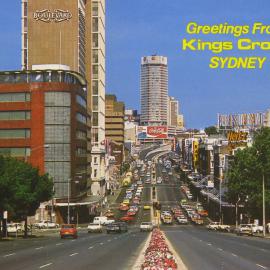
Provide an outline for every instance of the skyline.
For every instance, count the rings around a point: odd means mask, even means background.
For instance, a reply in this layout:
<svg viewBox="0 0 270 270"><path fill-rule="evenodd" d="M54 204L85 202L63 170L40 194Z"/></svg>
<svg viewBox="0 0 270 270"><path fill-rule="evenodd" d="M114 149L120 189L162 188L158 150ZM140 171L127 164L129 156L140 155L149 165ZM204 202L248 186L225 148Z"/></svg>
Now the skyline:
<svg viewBox="0 0 270 270"><path fill-rule="evenodd" d="M107 75L106 92L116 94L119 100L125 101L126 108L139 109L140 98L140 57L156 53L168 57L169 81L169 95L179 99L181 111L184 115L187 127L201 128L217 123L217 113L239 113L265 111L269 106L270 94L268 90L269 80L267 75L270 71L269 59L262 70L212 70L208 67L209 59L213 54L209 52L182 52L181 47L181 39L190 37L185 33L185 27L188 22L195 21L201 24L214 24L228 22L232 24L250 25L255 22L259 21L267 24L267 8L269 4L266 0L255 3L251 1L227 1L216 6L214 0L208 0L201 4L199 0L187 1L180 1L172 0L164 6L165 1L127 1L115 0L107 1L106 16ZM0 54L0 70L9 70L20 69L21 63L21 17L20 2L14 3L5 2L0 12L0 28L2 34L0 38L1 49ZM268 56L267 52L262 53L257 50L252 53L233 51L230 55L237 56L251 55L256 56ZM214 40L235 39L230 36L217 37ZM198 35L199 38L212 39L212 35L208 37ZM262 36L263 40L267 40L267 36ZM258 36L252 38L258 41ZM228 56L228 52L221 54Z"/></svg>

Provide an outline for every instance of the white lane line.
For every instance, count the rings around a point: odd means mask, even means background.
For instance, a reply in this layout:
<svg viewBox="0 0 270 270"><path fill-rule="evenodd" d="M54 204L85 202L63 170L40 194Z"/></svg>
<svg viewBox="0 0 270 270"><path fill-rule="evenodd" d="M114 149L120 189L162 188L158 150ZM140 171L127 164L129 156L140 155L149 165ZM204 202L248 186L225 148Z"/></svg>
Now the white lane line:
<svg viewBox="0 0 270 270"><path fill-rule="evenodd" d="M3 256L4 257L9 257L15 255L17 253L12 253L8 254Z"/></svg>
<svg viewBox="0 0 270 270"><path fill-rule="evenodd" d="M63 243L57 243L56 246L64 245L63 244Z"/></svg>
<svg viewBox="0 0 270 270"><path fill-rule="evenodd" d="M111 242L111 239L108 239L107 242Z"/></svg>
<svg viewBox="0 0 270 270"><path fill-rule="evenodd" d="M101 242L100 245L101 245L105 244Z"/></svg>
<svg viewBox="0 0 270 270"><path fill-rule="evenodd" d="M39 267L41 269L49 266L53 264L52 263L48 263L48 264L43 265Z"/></svg>
<svg viewBox="0 0 270 270"><path fill-rule="evenodd" d="M202 242L201 238L199 241Z"/></svg>
<svg viewBox="0 0 270 270"><path fill-rule="evenodd" d="M211 243L207 243L208 246L212 246L212 244Z"/></svg>
<svg viewBox="0 0 270 270"><path fill-rule="evenodd" d="M268 269L268 268L262 265L258 264L255 264L258 266L264 269Z"/></svg>
<svg viewBox="0 0 270 270"><path fill-rule="evenodd" d="M223 251L223 249L219 248L218 249L219 251Z"/></svg>
<svg viewBox="0 0 270 270"><path fill-rule="evenodd" d="M119 237L114 237L115 240L119 239L117 238Z"/></svg>
<svg viewBox="0 0 270 270"><path fill-rule="evenodd" d="M239 256L233 253L231 253L232 256L237 257Z"/></svg>
<svg viewBox="0 0 270 270"><path fill-rule="evenodd" d="M78 255L80 253L74 253L69 255L70 257Z"/></svg>
<svg viewBox="0 0 270 270"><path fill-rule="evenodd" d="M261 251L266 252L266 250L262 248L261 250L260 248Z"/></svg>
<svg viewBox="0 0 270 270"><path fill-rule="evenodd" d="M72 242L77 241L74 239L72 240L70 241Z"/></svg>
<svg viewBox="0 0 270 270"><path fill-rule="evenodd" d="M93 249L93 246L91 246L87 249Z"/></svg>
<svg viewBox="0 0 270 270"><path fill-rule="evenodd" d="M40 246L42 247L38 247L34 249L38 250L43 249L45 247Z"/></svg>

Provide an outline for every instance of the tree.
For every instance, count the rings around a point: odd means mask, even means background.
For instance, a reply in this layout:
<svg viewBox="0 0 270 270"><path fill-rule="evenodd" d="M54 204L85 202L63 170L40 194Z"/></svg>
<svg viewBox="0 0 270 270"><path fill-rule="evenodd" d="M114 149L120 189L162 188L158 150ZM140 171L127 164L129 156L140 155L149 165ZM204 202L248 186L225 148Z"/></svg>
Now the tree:
<svg viewBox="0 0 270 270"><path fill-rule="evenodd" d="M204 131L205 131L205 132L208 136L218 134L218 131L216 127L214 126L208 126L210 127L206 127Z"/></svg>
<svg viewBox="0 0 270 270"><path fill-rule="evenodd" d="M253 146L236 152L235 156L228 173L228 188L227 197L229 201L235 203L239 197L242 202L245 202L245 206L250 215L256 218L260 217L262 212L262 178L264 173L266 181L266 203L268 210L270 206L270 189L269 185L270 175L270 128L263 128L255 133Z"/></svg>
<svg viewBox="0 0 270 270"><path fill-rule="evenodd" d="M6 188L9 194L0 194L4 196L0 202L0 209L8 206L11 213L11 217L15 220L21 221L24 220L25 222L25 236L27 236L27 216L34 215L39 206L41 202L48 201L52 197L53 193L53 183L47 174L43 175L39 175L39 172L37 168L33 168L30 164L18 160L13 158L2 158L4 161L4 165L1 170L0 181L0 188L2 184L4 186L11 185L11 188Z"/></svg>

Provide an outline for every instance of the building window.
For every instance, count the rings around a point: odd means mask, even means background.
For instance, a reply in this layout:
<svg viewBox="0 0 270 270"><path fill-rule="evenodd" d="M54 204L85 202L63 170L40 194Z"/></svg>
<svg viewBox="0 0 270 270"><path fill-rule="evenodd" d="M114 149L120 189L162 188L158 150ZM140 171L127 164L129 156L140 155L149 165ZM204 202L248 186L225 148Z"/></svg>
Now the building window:
<svg viewBox="0 0 270 270"><path fill-rule="evenodd" d="M76 99L77 103L81 105L82 107L86 108L87 107L87 103L86 100L79 95L76 95Z"/></svg>
<svg viewBox="0 0 270 270"><path fill-rule="evenodd" d="M94 177L97 177L97 169L94 169Z"/></svg>
<svg viewBox="0 0 270 270"><path fill-rule="evenodd" d="M46 125L45 128L45 142L48 143L69 143L70 141L70 126L68 125Z"/></svg>
<svg viewBox="0 0 270 270"><path fill-rule="evenodd" d="M85 116L79 113L76 114L76 119L80 122L86 124L87 120Z"/></svg>
<svg viewBox="0 0 270 270"><path fill-rule="evenodd" d="M48 161L66 161L64 162L70 161L70 144L64 144L58 143L60 144L56 144L50 143L52 144L46 144L49 146L45 148L45 160Z"/></svg>
<svg viewBox="0 0 270 270"><path fill-rule="evenodd" d="M6 156L17 157L23 157L30 156L30 148L0 148L0 155Z"/></svg>
<svg viewBox="0 0 270 270"><path fill-rule="evenodd" d="M0 139L5 139L22 138L30 138L31 133L30 129L2 129L4 130L0 130Z"/></svg>
<svg viewBox="0 0 270 270"><path fill-rule="evenodd" d="M98 32L98 18L93 18L92 23L92 31L94 32Z"/></svg>
<svg viewBox="0 0 270 270"><path fill-rule="evenodd" d="M98 48L99 44L98 40L99 34L97 33L93 33L92 36L92 45L94 48Z"/></svg>
<svg viewBox="0 0 270 270"><path fill-rule="evenodd" d="M98 2L93 2L92 5L92 16L98 16Z"/></svg>
<svg viewBox="0 0 270 270"><path fill-rule="evenodd" d="M76 132L76 138L80 140L87 140L87 132L86 131L78 130Z"/></svg>
<svg viewBox="0 0 270 270"><path fill-rule="evenodd" d="M31 114L30 111L9 111L7 112L0 112L0 120L29 120L31 118Z"/></svg>
<svg viewBox="0 0 270 270"><path fill-rule="evenodd" d="M97 157L94 157L94 164L97 164Z"/></svg>
<svg viewBox="0 0 270 270"><path fill-rule="evenodd" d="M70 93L64 92L46 92L45 95L45 106L65 106L70 107L71 105L71 98Z"/></svg>
<svg viewBox="0 0 270 270"><path fill-rule="evenodd" d="M92 63L98 64L99 60L98 59L98 50L94 49L96 50L92 50Z"/></svg>
<svg viewBox="0 0 270 270"><path fill-rule="evenodd" d="M30 101L30 93L1 93L0 96L0 102L25 102Z"/></svg>
<svg viewBox="0 0 270 270"><path fill-rule="evenodd" d="M77 148L76 151L76 155L81 157L85 157L87 153L87 150L84 148Z"/></svg>
<svg viewBox="0 0 270 270"><path fill-rule="evenodd" d="M92 116L93 122L93 126L98 126L99 122L98 124L99 121L98 120L98 113L94 112Z"/></svg>
<svg viewBox="0 0 270 270"><path fill-rule="evenodd" d="M93 96L93 111L98 111L98 101L99 97L97 96Z"/></svg>
<svg viewBox="0 0 270 270"><path fill-rule="evenodd" d="M45 124L57 125L69 125L70 123L70 108L68 107L46 107L45 110Z"/></svg>
<svg viewBox="0 0 270 270"><path fill-rule="evenodd" d="M93 79L98 79L98 74L99 72L98 65L93 65L92 68L93 75Z"/></svg>
<svg viewBox="0 0 270 270"><path fill-rule="evenodd" d="M92 83L93 95L98 95L98 81L97 80L93 80Z"/></svg>

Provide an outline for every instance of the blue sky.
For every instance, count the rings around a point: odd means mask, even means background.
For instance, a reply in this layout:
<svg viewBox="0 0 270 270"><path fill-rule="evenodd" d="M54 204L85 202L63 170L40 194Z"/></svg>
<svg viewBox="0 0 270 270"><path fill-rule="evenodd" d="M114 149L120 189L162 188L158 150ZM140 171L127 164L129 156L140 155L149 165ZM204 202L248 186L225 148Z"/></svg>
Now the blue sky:
<svg viewBox="0 0 270 270"><path fill-rule="evenodd" d="M107 92L116 94L119 100L125 101L127 108L139 108L140 68L140 57L156 53L168 57L169 65L169 94L180 100L182 113L184 114L187 126L200 128L216 123L217 113L256 112L265 110L269 107L270 95L270 55L269 51L262 52L258 50L247 53L240 52L235 50L219 56L267 56L267 61L262 70L230 70L212 69L208 68L209 60L214 54L208 52L182 52L181 47L181 39L186 38L192 38L185 33L185 27L188 22L194 21L200 24L218 24L226 22L230 24L251 25L257 21L270 25L269 13L270 9L270 0L265 0L164 0L106 0L106 35L107 77L106 84ZM21 44L20 29L20 19L21 15L20 6L20 1L3 1L0 13L0 70L6 70L19 69L21 60L20 49ZM231 36L199 36L195 36L205 40L236 40ZM270 41L270 35L250 36L252 39Z"/></svg>

